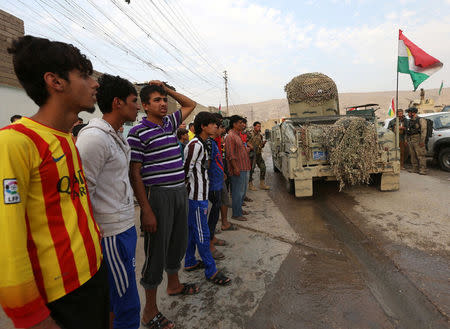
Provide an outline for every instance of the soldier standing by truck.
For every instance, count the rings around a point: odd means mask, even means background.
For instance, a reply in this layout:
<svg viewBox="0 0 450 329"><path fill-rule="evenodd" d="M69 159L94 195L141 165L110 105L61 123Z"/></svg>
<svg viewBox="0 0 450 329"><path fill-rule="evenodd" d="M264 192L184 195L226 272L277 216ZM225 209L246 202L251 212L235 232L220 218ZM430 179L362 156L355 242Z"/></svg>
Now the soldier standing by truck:
<svg viewBox="0 0 450 329"><path fill-rule="evenodd" d="M405 117L402 109L398 109L397 116L398 116L399 128L399 136L400 158L400 165L401 169L405 169L404 166L405 154L407 150L406 133L406 129L407 121L406 117ZM388 128L392 130L395 134L396 128L396 121L394 117L389 123Z"/></svg>
<svg viewBox="0 0 450 329"><path fill-rule="evenodd" d="M257 121L253 123L253 130L250 135L248 143L253 146L253 154L250 158L251 162L251 168L249 182L249 189L254 191L256 189L252 182L253 178L252 176L256 166L257 165L260 170L260 189L267 190L271 188L265 184L265 180L266 168L264 160L262 156L262 150L266 143L263 139L261 132L261 123Z"/></svg>
<svg viewBox="0 0 450 329"><path fill-rule="evenodd" d="M412 169L408 171L426 175L427 173L426 160L425 156L426 152L425 144L427 133L427 123L425 119L418 117L417 113L418 111L416 107L412 107L407 110L410 119L407 122L407 127L406 131L407 135L407 140L411 157Z"/></svg>

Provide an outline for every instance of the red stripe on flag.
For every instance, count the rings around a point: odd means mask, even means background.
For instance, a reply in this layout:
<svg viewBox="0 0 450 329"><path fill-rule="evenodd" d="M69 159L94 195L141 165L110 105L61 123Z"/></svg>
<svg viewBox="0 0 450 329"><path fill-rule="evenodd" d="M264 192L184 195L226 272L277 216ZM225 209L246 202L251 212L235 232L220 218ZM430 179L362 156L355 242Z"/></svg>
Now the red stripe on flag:
<svg viewBox="0 0 450 329"><path fill-rule="evenodd" d="M417 46L407 38L404 36L401 30L399 30L399 40L402 40L411 53L414 58L415 65L419 67L425 68L432 65L440 63L440 61L427 53Z"/></svg>
<svg viewBox="0 0 450 329"><path fill-rule="evenodd" d="M71 188L71 196L72 202L78 216L78 226L83 239L84 244L88 258L91 277L97 272L97 260L94 242L89 229L88 222L88 218L81 202L80 197L80 183L74 184L77 179L79 182L81 177L86 187L87 185L84 175L79 177L74 168L72 152L69 144L65 138L54 135L60 141L63 151L66 156L66 160L69 172L69 176L73 182ZM81 169L81 162L79 162L79 166ZM87 190L85 192L87 196Z"/></svg>
<svg viewBox="0 0 450 329"><path fill-rule="evenodd" d="M59 181L59 175L56 164L53 160L49 148L49 144L37 133L21 124L16 124L9 127L18 131L29 137L35 144L39 152L42 162L40 166L39 171L41 178L41 183L45 205L48 225L52 238L58 261L65 290L67 294L80 286L78 272L71 247L69 235L66 228L60 204L60 196L57 188Z"/></svg>
<svg viewBox="0 0 450 329"><path fill-rule="evenodd" d="M28 215L25 213L25 219L27 231L27 247L29 256L34 274L34 278L40 294L46 303L48 302L48 298L45 289L43 277L37 252L37 248L33 239L31 232Z"/></svg>

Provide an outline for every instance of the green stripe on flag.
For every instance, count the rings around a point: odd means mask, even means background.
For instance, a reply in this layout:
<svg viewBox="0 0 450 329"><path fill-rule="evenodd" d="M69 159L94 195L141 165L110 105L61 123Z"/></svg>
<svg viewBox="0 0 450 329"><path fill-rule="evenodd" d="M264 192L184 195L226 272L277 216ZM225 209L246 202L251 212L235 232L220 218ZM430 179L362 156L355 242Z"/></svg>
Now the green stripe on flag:
<svg viewBox="0 0 450 329"><path fill-rule="evenodd" d="M398 60L398 72L403 73L410 74L409 67L408 57L400 57L399 55Z"/></svg>
<svg viewBox="0 0 450 329"><path fill-rule="evenodd" d="M417 87L424 81L429 78L429 75L425 75L427 74L411 71L409 71L409 73L413 82L414 87L414 91L416 91Z"/></svg>

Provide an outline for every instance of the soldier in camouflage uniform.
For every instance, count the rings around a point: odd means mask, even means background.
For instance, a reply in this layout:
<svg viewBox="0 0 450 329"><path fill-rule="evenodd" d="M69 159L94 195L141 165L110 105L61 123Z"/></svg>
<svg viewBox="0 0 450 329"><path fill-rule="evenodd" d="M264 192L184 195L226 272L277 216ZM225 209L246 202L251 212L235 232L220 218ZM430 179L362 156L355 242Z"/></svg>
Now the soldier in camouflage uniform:
<svg viewBox="0 0 450 329"><path fill-rule="evenodd" d="M260 168L260 189L267 190L271 188L265 184L265 178L266 168L265 163L262 157L262 150L265 145L266 141L264 141L261 132L261 122L254 122L253 129L249 135L248 143L253 147L252 154L253 154L250 158L252 166L251 167L249 182L249 190L256 190L252 182L253 178L253 173L256 165Z"/></svg>
<svg viewBox="0 0 450 329"><path fill-rule="evenodd" d="M425 119L418 117L417 112L418 112L417 108L413 107L407 110L410 119L407 122L407 127L406 131L407 135L407 140L409 147L411 159L412 167L413 168L409 171L425 175L427 174L426 160L425 156L426 152L425 143L427 132L427 124Z"/></svg>

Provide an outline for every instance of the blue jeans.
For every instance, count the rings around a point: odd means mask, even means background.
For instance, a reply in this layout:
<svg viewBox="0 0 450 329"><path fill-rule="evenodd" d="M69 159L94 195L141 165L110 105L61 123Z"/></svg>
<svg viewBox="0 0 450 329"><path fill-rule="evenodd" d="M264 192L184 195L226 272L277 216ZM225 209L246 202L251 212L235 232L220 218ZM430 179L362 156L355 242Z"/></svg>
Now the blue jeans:
<svg viewBox="0 0 450 329"><path fill-rule="evenodd" d="M243 205L245 195L247 191L248 183L249 171L241 171L239 176L230 176L231 182L232 206L232 217L238 217L242 216L242 203Z"/></svg>

